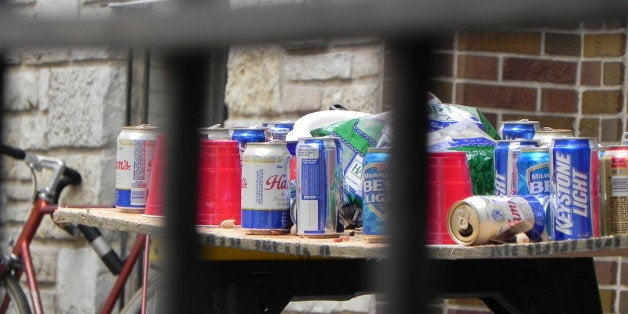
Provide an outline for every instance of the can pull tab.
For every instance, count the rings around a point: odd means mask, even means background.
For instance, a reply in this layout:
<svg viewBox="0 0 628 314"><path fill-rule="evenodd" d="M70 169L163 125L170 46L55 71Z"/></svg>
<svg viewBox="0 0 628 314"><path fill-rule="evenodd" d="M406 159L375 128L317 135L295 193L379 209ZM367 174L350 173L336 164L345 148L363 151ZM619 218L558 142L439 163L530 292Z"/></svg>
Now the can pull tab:
<svg viewBox="0 0 628 314"><path fill-rule="evenodd" d="M473 232L473 228L471 224L469 224L470 217L468 212L460 209L456 212L458 219L458 230L461 236L466 237L472 234Z"/></svg>

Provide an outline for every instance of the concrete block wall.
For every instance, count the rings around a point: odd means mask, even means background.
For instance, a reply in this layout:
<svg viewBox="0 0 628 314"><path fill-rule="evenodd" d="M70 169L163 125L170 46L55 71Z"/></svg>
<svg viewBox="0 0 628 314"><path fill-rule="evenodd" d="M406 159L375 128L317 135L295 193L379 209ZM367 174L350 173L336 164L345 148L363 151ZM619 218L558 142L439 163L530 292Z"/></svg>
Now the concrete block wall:
<svg viewBox="0 0 628 314"><path fill-rule="evenodd" d="M114 163L115 159L115 138L124 122L126 106L126 64L124 51L97 47L22 47L8 52L9 67L6 78L7 88L4 101L3 142L35 153L62 159L69 166L78 170L83 175L83 183L78 187L68 189L61 198L61 204L113 204L115 185ZM45 313L94 313L98 310L114 280L84 239L71 238L46 217L31 247L39 281ZM5 158L2 177L0 228L3 251L7 249L9 240L16 238L29 211L33 184L28 169L24 164ZM106 1L62 0L11 1L16 13L35 19L77 18L81 19L104 18L111 14ZM45 173L38 181L46 180Z"/></svg>

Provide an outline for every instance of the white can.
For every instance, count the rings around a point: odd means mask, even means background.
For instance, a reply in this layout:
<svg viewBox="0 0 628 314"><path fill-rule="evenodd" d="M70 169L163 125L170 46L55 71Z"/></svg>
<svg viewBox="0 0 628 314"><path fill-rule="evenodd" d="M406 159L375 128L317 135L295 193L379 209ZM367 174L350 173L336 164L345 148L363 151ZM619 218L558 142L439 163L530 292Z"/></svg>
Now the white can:
<svg viewBox="0 0 628 314"><path fill-rule="evenodd" d="M116 168L116 201L115 206L125 212L141 213L145 210L147 193L150 179L152 162L157 138L157 128L149 125L145 125L123 127L117 139Z"/></svg>

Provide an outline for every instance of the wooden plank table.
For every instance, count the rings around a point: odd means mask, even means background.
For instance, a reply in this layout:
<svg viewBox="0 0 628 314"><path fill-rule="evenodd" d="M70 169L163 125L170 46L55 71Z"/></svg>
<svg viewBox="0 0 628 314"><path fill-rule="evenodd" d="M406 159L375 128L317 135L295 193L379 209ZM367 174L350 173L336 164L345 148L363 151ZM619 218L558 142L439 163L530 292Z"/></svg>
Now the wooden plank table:
<svg viewBox="0 0 628 314"><path fill-rule="evenodd" d="M602 313L592 256L622 256L628 253L628 236L611 236L600 238L536 243L489 245L470 247L454 245L426 246L433 278L416 279L433 287L434 294L444 298L479 297L495 312L537 312ZM207 304L209 311L228 312L256 312L261 304L277 314L295 296L305 299L320 299L322 294L327 299L346 299L359 294L379 291L372 281L364 280L364 272L385 267L387 245L368 243L361 235L347 236L340 242L329 239L313 239L290 235L249 235L239 228L198 227L199 241L214 247L306 257L323 257L319 260L249 261L214 261L202 271L212 278L214 299L232 300L225 308L216 308L217 304ZM58 223L81 224L101 228L158 236L163 233L163 218L147 217L140 214L123 213L113 208L59 208L52 218ZM269 284L259 286L259 274L267 274L262 281ZM330 283L338 282L341 277L343 284L330 286Z"/></svg>

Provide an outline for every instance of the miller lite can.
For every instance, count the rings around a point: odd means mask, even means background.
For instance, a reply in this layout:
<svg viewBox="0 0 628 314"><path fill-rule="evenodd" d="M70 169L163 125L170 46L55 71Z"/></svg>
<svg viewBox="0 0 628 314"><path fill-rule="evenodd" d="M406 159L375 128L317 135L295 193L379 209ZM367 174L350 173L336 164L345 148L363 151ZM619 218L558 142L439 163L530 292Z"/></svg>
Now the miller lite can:
<svg viewBox="0 0 628 314"><path fill-rule="evenodd" d="M557 240L588 238L599 235L599 197L598 164L599 160L597 147L594 138L555 138L550 149L550 172L551 180L549 233L552 239Z"/></svg>
<svg viewBox="0 0 628 314"><path fill-rule="evenodd" d="M520 233L525 233L532 241L541 241L547 239L544 233L545 225L545 213L548 202L546 197L527 195L525 196L473 196L457 202L449 209L447 220L448 232L454 241L462 245L479 245L491 242L505 242Z"/></svg>
<svg viewBox="0 0 628 314"><path fill-rule="evenodd" d="M297 162L296 224L297 228L297 234L309 237L338 237L344 228L339 219L339 213L342 207L343 175L341 159L341 147L338 139L331 137L321 137L317 138L300 138L296 148Z"/></svg>
<svg viewBox="0 0 628 314"><path fill-rule="evenodd" d="M263 143L249 142L242 156L242 192L241 196L242 220L242 227L249 234L287 233L291 227L290 210L289 168L290 156L285 142L273 142Z"/></svg>
<svg viewBox="0 0 628 314"><path fill-rule="evenodd" d="M530 140L499 140L495 146L494 155L495 182L495 195L515 195L517 187L516 184L516 165L515 154L520 148L529 146L534 147L538 146L538 141Z"/></svg>
<svg viewBox="0 0 628 314"><path fill-rule="evenodd" d="M123 127L117 139L116 166L116 199L115 206L124 212L143 213L145 209L148 189L152 167L152 163L157 139L157 128L149 125L145 125Z"/></svg>
<svg viewBox="0 0 628 314"><path fill-rule="evenodd" d="M503 140L525 139L529 140L533 139L536 133L540 127L540 123L537 121L533 121L526 119L522 119L515 121L506 121L502 122L499 130L499 134Z"/></svg>

